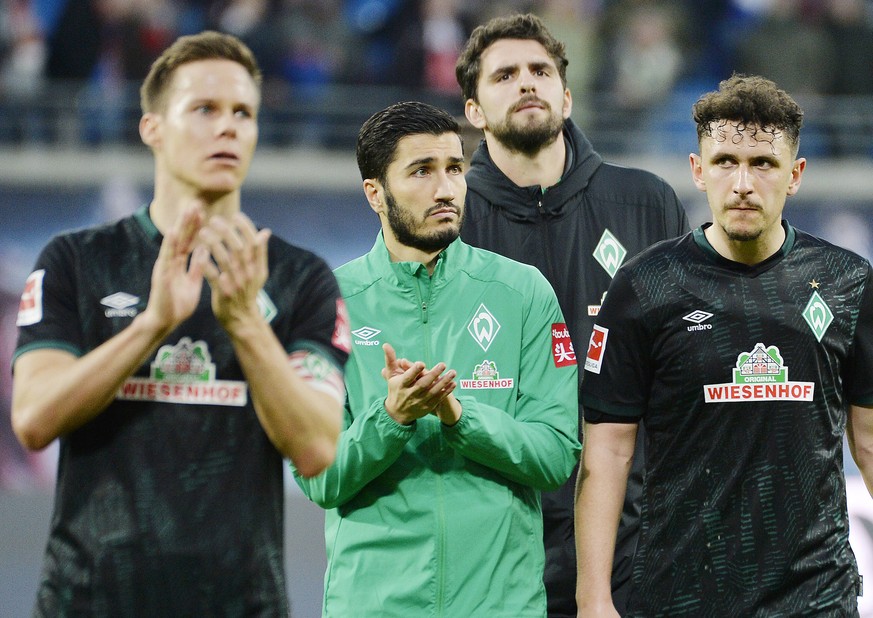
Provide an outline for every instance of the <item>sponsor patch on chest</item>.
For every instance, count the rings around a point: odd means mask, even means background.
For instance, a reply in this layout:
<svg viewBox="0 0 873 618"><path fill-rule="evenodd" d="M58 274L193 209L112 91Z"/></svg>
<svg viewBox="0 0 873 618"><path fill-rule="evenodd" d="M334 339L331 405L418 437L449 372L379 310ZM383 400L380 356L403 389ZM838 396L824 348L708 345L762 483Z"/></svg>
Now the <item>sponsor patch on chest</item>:
<svg viewBox="0 0 873 618"><path fill-rule="evenodd" d="M216 366L211 361L208 345L202 340L194 341L184 336L176 345L164 345L158 351L150 367L150 378L132 377L125 381L117 395L118 399L133 401L156 401L185 404L199 404L220 405L240 407L247 404L247 384L243 381L215 380Z"/></svg>
<svg viewBox="0 0 873 618"><path fill-rule="evenodd" d="M812 401L814 396L814 382L793 382L788 380L788 369L777 346L767 346L758 342L750 352L744 352L738 355L736 365L732 370L732 381L728 383L704 385L704 396L707 403L778 401Z"/></svg>

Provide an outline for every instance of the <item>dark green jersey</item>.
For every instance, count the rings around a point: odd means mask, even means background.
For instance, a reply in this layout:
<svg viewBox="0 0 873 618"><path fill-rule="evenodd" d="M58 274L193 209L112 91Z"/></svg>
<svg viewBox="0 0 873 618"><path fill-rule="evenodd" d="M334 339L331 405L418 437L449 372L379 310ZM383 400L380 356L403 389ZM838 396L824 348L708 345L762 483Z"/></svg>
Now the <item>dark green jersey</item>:
<svg viewBox="0 0 873 618"><path fill-rule="evenodd" d="M257 419L245 379L228 337L211 312L209 286L205 283L199 306L121 388L115 401L94 419L61 438L55 505L35 616L277 616L288 614L283 564L283 459L268 439ZM152 269L162 239L145 211L113 224L58 236L44 249L27 284L19 313L20 336L16 356L37 348L63 349L81 357L124 329L148 302ZM340 367L347 354L332 343L340 300L337 284L327 265L317 257L273 237L269 245L270 276L259 298L263 313L293 361L309 349L325 361Z"/></svg>
<svg viewBox="0 0 873 618"><path fill-rule="evenodd" d="M753 267L721 258L706 241L702 228L676 240L666 241L632 259L615 277L589 342L582 399L588 421L643 420L647 433L647 468L640 543L634 565L635 591L630 616L737 616L852 615L856 613L857 569L849 544L842 448L848 404L873 405L873 276L867 260L785 225L787 239L778 254Z"/></svg>

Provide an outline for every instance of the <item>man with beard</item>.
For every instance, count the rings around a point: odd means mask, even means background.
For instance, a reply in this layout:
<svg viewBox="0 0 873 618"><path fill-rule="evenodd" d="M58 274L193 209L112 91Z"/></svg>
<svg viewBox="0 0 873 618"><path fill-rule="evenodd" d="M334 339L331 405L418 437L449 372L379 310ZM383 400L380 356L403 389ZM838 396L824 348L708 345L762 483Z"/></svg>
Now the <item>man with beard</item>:
<svg viewBox="0 0 873 618"><path fill-rule="evenodd" d="M465 244L459 238L466 192L463 150L457 122L446 112L420 102L395 104L375 114L362 126L357 143L357 158L367 200L380 219L382 229L371 252L335 270L349 312L353 349L346 371L345 423L334 464L316 478L295 477L308 497L326 509L327 564L323 616L439 616L540 617L546 612L540 491L555 489L567 480L578 459L577 372L562 314L552 288L535 268Z"/></svg>
<svg viewBox="0 0 873 618"><path fill-rule="evenodd" d="M688 231L687 217L670 185L648 172L605 163L571 119L572 96L566 85L565 45L554 38L538 18L530 14L496 18L473 30L455 70L465 101L465 113L471 125L484 131L485 138L474 155L466 178L469 186L468 211L461 235L466 242L536 266L553 285L567 320L570 337L578 344L587 342L593 322L613 275L624 260L656 242ZM554 492L543 493L546 562L545 577L550 618L575 618L575 556L573 512L574 479ZM642 476L642 457L637 457L626 488L627 494L618 535L612 584L616 605L620 608L630 584L630 562L636 544Z"/></svg>
<svg viewBox="0 0 873 618"><path fill-rule="evenodd" d="M692 106L700 153L689 155L693 182L707 197L713 219L682 237L653 246L623 266L613 280L591 337L582 390L586 427L577 506L579 563L579 616L615 616L610 597L612 546L622 499L620 492L641 420L647 426L646 473L640 540L633 562L634 588L626 610L628 616L857 616L861 583L849 538L843 447L844 434L869 491L873 485L873 270L866 259L794 228L782 217L787 198L798 193L807 160L798 156L803 111L787 93L762 77L734 75Z"/></svg>

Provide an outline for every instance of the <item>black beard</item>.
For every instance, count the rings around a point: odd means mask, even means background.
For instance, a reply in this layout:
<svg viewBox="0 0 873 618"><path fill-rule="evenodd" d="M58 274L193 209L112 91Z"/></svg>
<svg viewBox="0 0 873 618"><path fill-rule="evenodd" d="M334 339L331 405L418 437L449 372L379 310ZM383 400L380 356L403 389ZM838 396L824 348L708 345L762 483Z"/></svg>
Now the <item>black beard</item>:
<svg viewBox="0 0 873 618"><path fill-rule="evenodd" d="M385 190L385 197L387 209L386 213L390 227L396 238L401 244L421 251L425 253L434 253L442 250L458 238L461 225L463 221L464 212L460 211L460 218L456 227L436 231L428 235L419 234L415 229L415 222L409 212L399 208L393 195L386 185Z"/></svg>
<svg viewBox="0 0 873 618"><path fill-rule="evenodd" d="M520 127L507 120L493 127L491 131L497 141L511 152L518 153L531 157L547 146L553 143L562 132L564 123L563 118L551 116L546 122Z"/></svg>

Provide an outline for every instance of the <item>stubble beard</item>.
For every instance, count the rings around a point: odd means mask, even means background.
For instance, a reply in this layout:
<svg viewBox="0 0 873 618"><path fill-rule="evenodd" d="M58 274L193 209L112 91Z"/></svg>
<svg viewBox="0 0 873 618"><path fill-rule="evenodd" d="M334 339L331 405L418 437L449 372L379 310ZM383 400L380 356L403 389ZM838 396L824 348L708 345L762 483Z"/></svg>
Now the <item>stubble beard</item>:
<svg viewBox="0 0 873 618"><path fill-rule="evenodd" d="M760 223L757 227L753 227L733 224L726 220L722 227L726 236L730 241L741 242L748 242L757 240L763 235L764 227ZM734 201L726 205L725 210L728 212L737 205Z"/></svg>
<svg viewBox="0 0 873 618"><path fill-rule="evenodd" d="M389 225L395 237L402 245L410 247L426 253L432 253L440 251L457 239L463 222L464 210L459 211L459 220L455 226L439 229L428 234L424 234L417 231L418 225L409 211L400 207L386 185L385 190L386 212ZM429 215L430 211L425 214L425 218Z"/></svg>

